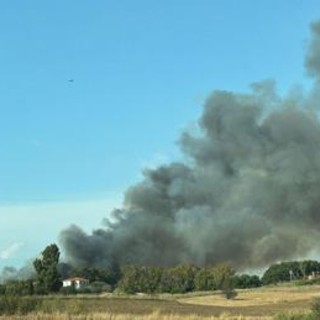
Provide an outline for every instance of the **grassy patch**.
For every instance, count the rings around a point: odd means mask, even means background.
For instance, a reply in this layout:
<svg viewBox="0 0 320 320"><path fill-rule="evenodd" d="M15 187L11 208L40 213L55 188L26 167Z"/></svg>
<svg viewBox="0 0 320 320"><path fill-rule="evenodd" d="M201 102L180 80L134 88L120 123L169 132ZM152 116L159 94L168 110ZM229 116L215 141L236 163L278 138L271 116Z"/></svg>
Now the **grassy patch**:
<svg viewBox="0 0 320 320"><path fill-rule="evenodd" d="M67 319L72 320L96 320L100 319L119 320L156 320L204 319L249 320L320 320L320 300L314 300L315 297L320 297L320 288L313 287L274 287L255 289L237 290L238 294L234 300L228 300L220 292L179 295L143 295L121 296L108 295L94 296L90 295L72 296L50 296L25 298L21 297L8 298L0 300L0 320L12 319L41 320ZM288 313L289 309L293 312Z"/></svg>

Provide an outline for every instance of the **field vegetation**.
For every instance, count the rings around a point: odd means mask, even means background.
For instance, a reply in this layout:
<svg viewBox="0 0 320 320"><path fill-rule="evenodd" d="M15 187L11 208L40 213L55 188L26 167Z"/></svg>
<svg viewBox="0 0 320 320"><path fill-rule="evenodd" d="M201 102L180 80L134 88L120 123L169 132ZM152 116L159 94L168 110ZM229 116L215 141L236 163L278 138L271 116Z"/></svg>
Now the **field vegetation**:
<svg viewBox="0 0 320 320"><path fill-rule="evenodd" d="M75 267L59 262L60 253L58 247L53 244L45 248L41 256L34 261L35 276L22 280L12 279L0 285L0 320L11 319L133 319L145 320L150 319L229 319L240 319L313 320L320 320L320 291L319 280L320 264L316 261L302 261L284 262L272 265L267 269L261 278L257 275L237 273L231 265L224 263L201 267L185 264L167 268L131 265L106 267ZM90 281L90 285L79 290L73 286L62 289L62 279L73 276L84 277Z"/></svg>
<svg viewBox="0 0 320 320"><path fill-rule="evenodd" d="M150 320L157 319L161 320L200 319L257 320L320 320L320 287L316 286L303 287L287 286L279 286L279 287L239 290L237 297L231 300L226 299L220 291L208 293L204 292L184 294L132 295L123 295L119 296L115 294L64 296L60 295L17 297L4 297L0 299L1 320L10 319L53 319L93 319L104 319L125 320L133 319Z"/></svg>

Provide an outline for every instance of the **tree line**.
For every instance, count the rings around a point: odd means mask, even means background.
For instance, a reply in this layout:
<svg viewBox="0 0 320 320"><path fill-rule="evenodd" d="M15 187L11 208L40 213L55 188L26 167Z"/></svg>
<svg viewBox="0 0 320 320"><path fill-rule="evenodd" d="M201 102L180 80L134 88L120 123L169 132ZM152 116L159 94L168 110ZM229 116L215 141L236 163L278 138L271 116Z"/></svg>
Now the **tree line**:
<svg viewBox="0 0 320 320"><path fill-rule="evenodd" d="M36 276L26 280L12 280L0 285L0 295L26 295L56 293L64 293L69 294L82 292L89 293L96 293L104 291L118 291L133 294L138 292L151 294L158 293L184 293L194 291L208 291L221 290L227 299L236 296L235 289L253 288L285 281L304 279L310 275L317 275L320 271L320 263L312 260L285 262L271 265L264 273L261 278L257 275L243 274L237 274L229 263L221 263L210 266L201 267L190 264L183 264L166 268L154 266L143 266L133 265L102 267L73 267L68 264L60 262L60 252L57 244L51 244L44 249L39 257L33 261ZM77 291L74 287L62 287L62 279L75 276L88 279L91 284Z"/></svg>

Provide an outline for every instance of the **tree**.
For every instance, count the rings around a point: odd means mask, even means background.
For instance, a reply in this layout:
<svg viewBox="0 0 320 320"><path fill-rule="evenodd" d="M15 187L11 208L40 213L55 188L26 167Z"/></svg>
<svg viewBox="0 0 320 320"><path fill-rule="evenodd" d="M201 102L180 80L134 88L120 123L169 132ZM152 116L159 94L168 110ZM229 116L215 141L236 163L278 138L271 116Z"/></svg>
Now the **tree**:
<svg viewBox="0 0 320 320"><path fill-rule="evenodd" d="M164 270L162 276L160 285L160 289L162 292L179 293L183 293L188 292L194 290L195 286L194 282L195 276L197 272L197 268L192 265L188 264L182 264L175 267Z"/></svg>
<svg viewBox="0 0 320 320"><path fill-rule="evenodd" d="M102 281L108 283L112 282L111 281L111 277L112 277L111 271L106 268L86 267L80 267L76 268L71 271L71 276L75 277L78 276L88 279L90 283L93 282L98 281Z"/></svg>
<svg viewBox="0 0 320 320"><path fill-rule="evenodd" d="M196 274L195 277L194 282L195 286L195 290L200 291L205 291L209 290L208 281L209 283L209 273L207 269L205 268L200 268Z"/></svg>
<svg viewBox="0 0 320 320"><path fill-rule="evenodd" d="M119 289L127 293L132 294L138 292L140 292L140 277L141 273L139 267L138 267L134 265L128 265L121 267L121 279L118 285Z"/></svg>
<svg viewBox="0 0 320 320"><path fill-rule="evenodd" d="M253 288L260 287L262 284L260 278L256 275L240 274L242 275L235 275L233 278L233 283L234 287L240 289Z"/></svg>
<svg viewBox="0 0 320 320"><path fill-rule="evenodd" d="M233 268L227 263L220 263L212 268L210 271L214 280L216 288L219 290L221 290L225 297L228 299L234 298L237 294L234 289L233 284L232 277L234 276L235 272Z"/></svg>
<svg viewBox="0 0 320 320"><path fill-rule="evenodd" d="M276 264L271 265L265 272L263 275L262 279L262 283L265 285L271 284L275 284L279 282L283 282L288 281L295 279L300 279L303 275L301 270L301 266L300 262L294 261L292 262L283 262Z"/></svg>
<svg viewBox="0 0 320 320"><path fill-rule="evenodd" d="M155 267L149 266L151 267L141 267L140 272L141 272L140 277L140 287L141 291L147 293L151 294L156 292L160 290L161 289L159 289L163 272L163 269L159 267Z"/></svg>
<svg viewBox="0 0 320 320"><path fill-rule="evenodd" d="M58 246L55 244L51 244L44 249L41 254L41 257L34 260L33 264L35 269L37 273L37 284L36 288L38 293L43 293L58 292L61 286L60 276L58 272L58 266L60 254Z"/></svg>
<svg viewBox="0 0 320 320"><path fill-rule="evenodd" d="M201 291L211 291L216 290L218 289L217 284L215 273L215 267L210 266L212 267L206 267L199 269L195 277L195 286L196 290Z"/></svg>
<svg viewBox="0 0 320 320"><path fill-rule="evenodd" d="M300 262L300 269L303 276L305 278L310 275L314 274L318 274L320 271L320 264L318 261L310 260L307 260Z"/></svg>
<svg viewBox="0 0 320 320"><path fill-rule="evenodd" d="M117 286L123 291L127 293L131 293L131 294L139 292L148 293L154 293L159 290L160 283L162 276L162 269L158 267L145 267L133 265L126 265L121 268L122 277Z"/></svg>

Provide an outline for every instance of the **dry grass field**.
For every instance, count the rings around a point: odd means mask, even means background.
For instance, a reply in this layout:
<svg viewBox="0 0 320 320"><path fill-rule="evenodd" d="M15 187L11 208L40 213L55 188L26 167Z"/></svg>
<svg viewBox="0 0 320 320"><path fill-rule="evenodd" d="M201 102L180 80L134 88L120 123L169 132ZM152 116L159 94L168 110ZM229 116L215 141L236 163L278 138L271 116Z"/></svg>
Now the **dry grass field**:
<svg viewBox="0 0 320 320"><path fill-rule="evenodd" d="M14 316L1 316L0 320L14 319L37 320L106 320L183 320L217 319L224 320L272 320L275 315L288 312L299 313L307 313L314 298L320 297L320 286L314 286L310 287L278 287L247 290L238 290L238 296L232 300L227 300L220 294L196 293L184 295L170 295L148 296L143 295L122 297L104 296L58 297L49 297L43 298L46 308L42 308L40 313L34 312L24 316L20 315Z"/></svg>
<svg viewBox="0 0 320 320"><path fill-rule="evenodd" d="M121 314L97 313L88 314L84 315L73 315L57 313L55 314L51 314L35 313L24 316L8 316L0 317L1 320L66 320L200 320L204 319L209 320L271 320L271 317L252 317L238 316L222 315L218 317L213 316L205 317L191 314L186 316L172 314L168 315L164 315L157 312L147 315Z"/></svg>
<svg viewBox="0 0 320 320"><path fill-rule="evenodd" d="M67 320L199 320L203 319L208 320L272 320L273 318L268 316L264 317L254 317L240 316L242 315L235 316L227 314L223 314L217 317L215 316L208 316L204 317L200 315L192 314L187 315L171 314L167 314L165 315L158 312L154 312L147 315L123 314L97 313L86 314L72 315L65 313L56 313L52 314L38 313L33 313L23 316L19 315L11 316L4 316L0 317L1 320Z"/></svg>
<svg viewBox="0 0 320 320"><path fill-rule="evenodd" d="M177 300L181 303L191 304L196 305L211 306L228 309L229 313L233 310L242 310L246 313L245 311L256 312L260 313L260 310L263 310L264 314L273 314L278 311L280 312L286 309L295 310L299 311L308 309L310 307L310 303L316 298L320 298L320 286L300 287L294 287L289 287L259 288L258 289L244 290L239 290L236 298L232 300L227 300L221 294L216 294L205 296L191 297L179 299Z"/></svg>

